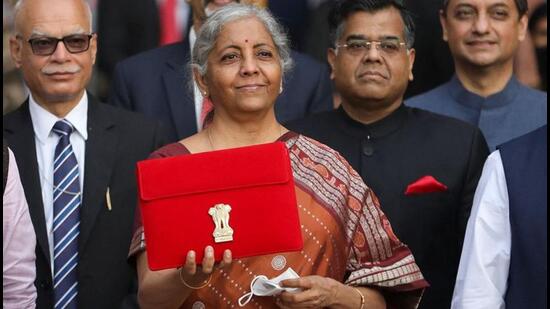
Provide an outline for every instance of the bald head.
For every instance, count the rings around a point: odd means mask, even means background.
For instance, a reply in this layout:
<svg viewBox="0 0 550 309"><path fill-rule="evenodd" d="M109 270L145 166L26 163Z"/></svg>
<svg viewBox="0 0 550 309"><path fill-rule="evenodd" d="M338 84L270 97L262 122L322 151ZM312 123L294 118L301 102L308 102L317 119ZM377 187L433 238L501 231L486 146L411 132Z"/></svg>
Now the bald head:
<svg viewBox="0 0 550 309"><path fill-rule="evenodd" d="M80 100L90 79L97 52L97 35L92 32L90 8L84 0L20 0L17 4L15 14L15 35L10 38L10 54L16 66L22 70L23 77L34 99L38 104L59 117L66 115Z"/></svg>
<svg viewBox="0 0 550 309"><path fill-rule="evenodd" d="M84 19L88 25L88 29L82 29L90 33L92 29L92 15L90 5L84 0L18 0L14 8L14 25L15 33L21 33L23 30L26 22L31 14L37 11L43 11L48 12L54 7L58 7L60 8L69 6L75 9L77 13L83 14Z"/></svg>

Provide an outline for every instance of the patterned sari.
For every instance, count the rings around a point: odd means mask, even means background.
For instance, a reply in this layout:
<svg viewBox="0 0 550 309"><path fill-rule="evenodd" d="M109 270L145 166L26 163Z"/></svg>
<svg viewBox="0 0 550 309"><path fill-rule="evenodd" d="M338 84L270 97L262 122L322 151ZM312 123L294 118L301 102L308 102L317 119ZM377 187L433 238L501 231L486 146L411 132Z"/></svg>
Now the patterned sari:
<svg viewBox="0 0 550 309"><path fill-rule="evenodd" d="M380 208L377 198L348 163L334 150L309 138L290 132L280 138L289 149L295 184L304 247L302 251L261 256L234 260L230 266L214 271L210 283L204 288L194 291L183 304L182 308L238 308L237 299L250 290L250 283L255 276L263 275L273 279L291 266L301 277L313 275L328 277L352 286L363 286L379 289L384 295L389 308L417 308L424 287L428 286L408 248L394 235L389 222ZM130 258L146 249L140 215L137 211L136 228L129 254ZM189 154L188 150L179 142L159 149L150 157L155 158ZM246 308L277 308L274 297L259 297L255 296Z"/></svg>

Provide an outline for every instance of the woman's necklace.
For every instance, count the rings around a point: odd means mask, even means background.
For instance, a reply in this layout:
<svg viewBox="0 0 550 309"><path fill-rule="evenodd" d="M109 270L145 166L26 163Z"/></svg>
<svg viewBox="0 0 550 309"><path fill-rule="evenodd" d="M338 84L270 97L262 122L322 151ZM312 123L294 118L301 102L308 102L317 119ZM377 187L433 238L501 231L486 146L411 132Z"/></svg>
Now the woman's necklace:
<svg viewBox="0 0 550 309"><path fill-rule="evenodd" d="M206 129L210 145L210 146L213 152L215 150L211 135L211 126L208 126L210 127L206 127L208 128Z"/></svg>
<svg viewBox="0 0 550 309"><path fill-rule="evenodd" d="M210 147L212 150L213 151L217 149L214 146L213 140L211 134L211 130L212 126L208 126L206 129L209 142L210 146ZM279 127L279 139L283 134L283 128L280 124Z"/></svg>

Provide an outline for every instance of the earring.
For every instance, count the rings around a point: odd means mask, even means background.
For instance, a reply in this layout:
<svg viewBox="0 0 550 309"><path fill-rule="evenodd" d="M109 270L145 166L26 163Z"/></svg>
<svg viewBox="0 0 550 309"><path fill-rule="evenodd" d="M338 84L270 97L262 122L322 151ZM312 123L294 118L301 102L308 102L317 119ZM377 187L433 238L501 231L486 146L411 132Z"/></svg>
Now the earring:
<svg viewBox="0 0 550 309"><path fill-rule="evenodd" d="M203 94L203 98L207 98L208 97L208 93L206 91L201 94Z"/></svg>

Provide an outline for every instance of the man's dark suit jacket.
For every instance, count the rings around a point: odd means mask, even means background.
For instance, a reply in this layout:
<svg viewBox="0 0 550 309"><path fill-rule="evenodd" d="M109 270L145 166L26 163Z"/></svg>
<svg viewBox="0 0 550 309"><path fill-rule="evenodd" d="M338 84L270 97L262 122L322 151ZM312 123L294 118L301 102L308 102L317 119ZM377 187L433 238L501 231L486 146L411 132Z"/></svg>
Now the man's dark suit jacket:
<svg viewBox="0 0 550 309"><path fill-rule="evenodd" d="M448 44L442 38L443 33L439 18L439 10L442 8L443 0L405 0L404 3L414 16L415 28L415 40L414 47L416 51L416 55L412 74L416 77L408 86L405 96L407 98L429 91L447 82L452 76L454 72L454 62Z"/></svg>
<svg viewBox="0 0 550 309"><path fill-rule="evenodd" d="M364 125L350 118L343 109L317 114L306 119L288 124L288 128L313 138L340 152L349 162L378 197L383 210L388 217L396 234L402 242L409 246L423 274L431 285L425 292L419 308L449 308L457 272L465 230L475 191L488 151L488 147L480 130L463 122L403 105L388 116L370 125ZM415 195L404 195L408 185L427 175L431 175L448 187L447 191Z"/></svg>
<svg viewBox="0 0 550 309"><path fill-rule="evenodd" d="M108 96L108 87L110 84L115 65L122 60L139 53L159 46L160 38L160 22L158 5L156 0L118 0L114 1L97 1L97 32L99 33L100 47L97 53L97 62L96 69L102 73L105 80L104 89L98 86L98 90L102 90L101 98ZM96 90L95 94L99 95Z"/></svg>
<svg viewBox="0 0 550 309"><path fill-rule="evenodd" d="M79 287L78 300L79 308L120 308L124 298L128 295L136 292L135 268L126 261L131 240L137 196L135 169L137 161L145 159L166 141L157 124L144 119L142 116L96 102L89 94L88 123L88 138L86 142L83 201L81 212L78 273ZM44 211L36 152L34 131L27 101L17 110L3 117L4 127L4 135L15 155L19 169L37 239L36 256L36 266L37 308L53 308L53 295L52 274ZM113 210L108 210L106 203L106 191L109 187Z"/></svg>
<svg viewBox="0 0 550 309"><path fill-rule="evenodd" d="M161 121L166 129L169 139L173 142L195 134L197 130L194 97L190 64L190 52L188 40L182 42L155 49L142 53L123 61L116 66L113 81L109 103L118 106L141 113ZM292 57L295 62L295 68L285 76L284 90L277 100L275 108L277 118L282 122L302 118L312 113L333 109L332 96L332 87L327 67L307 56L292 51Z"/></svg>

